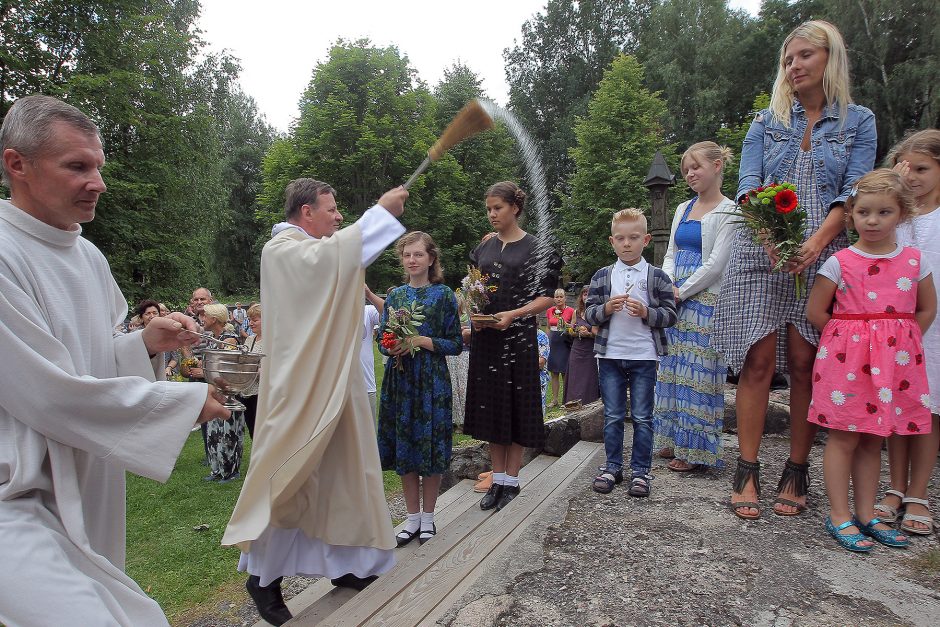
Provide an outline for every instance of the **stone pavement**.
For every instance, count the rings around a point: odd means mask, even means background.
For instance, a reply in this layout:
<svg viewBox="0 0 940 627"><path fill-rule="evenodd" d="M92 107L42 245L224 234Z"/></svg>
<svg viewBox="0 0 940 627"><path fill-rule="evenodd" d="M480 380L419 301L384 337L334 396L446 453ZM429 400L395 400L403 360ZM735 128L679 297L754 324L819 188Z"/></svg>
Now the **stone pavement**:
<svg viewBox="0 0 940 627"><path fill-rule="evenodd" d="M871 555L856 555L839 548L824 530L826 503L822 485L822 445L812 453L810 510L800 517L780 518L770 511L775 486L788 453L787 436L765 436L762 452L763 515L758 521L746 522L734 517L727 505L732 470L677 474L666 469L664 460L655 459L653 489L650 499L633 499L622 484L607 496L591 491L592 473L584 473L536 527L507 552L507 556L475 584L441 624L464 627L488 625L767 625L940 625L940 555L933 555L932 570L922 568L929 549L938 552L937 536L915 537L911 548L904 550L877 546ZM736 459L736 437L725 435L725 460ZM928 495L934 504L940 502L940 477L936 472Z"/></svg>

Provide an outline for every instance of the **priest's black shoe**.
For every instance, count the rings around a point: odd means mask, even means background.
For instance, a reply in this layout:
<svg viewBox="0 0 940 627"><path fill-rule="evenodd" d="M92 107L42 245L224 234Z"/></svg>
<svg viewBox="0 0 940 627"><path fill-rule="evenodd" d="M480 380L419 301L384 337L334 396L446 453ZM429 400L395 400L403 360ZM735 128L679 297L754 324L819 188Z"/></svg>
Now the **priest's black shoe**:
<svg viewBox="0 0 940 627"><path fill-rule="evenodd" d="M261 617L269 623L275 626L282 625L291 619L292 615L284 602L280 585L283 578L277 578L270 584L264 587L260 585L260 580L258 576L250 575L246 583L246 589L254 602Z"/></svg>
<svg viewBox="0 0 940 627"><path fill-rule="evenodd" d="M494 483L487 492L480 502L480 506L481 510L488 510L496 508L502 496L504 487L503 485Z"/></svg>
<svg viewBox="0 0 940 627"><path fill-rule="evenodd" d="M498 511L502 509L520 493L520 485L512 486L504 485L501 495L496 506L496 510Z"/></svg>
<svg viewBox="0 0 940 627"><path fill-rule="evenodd" d="M352 588L361 591L377 579L377 576L371 576L363 578L358 577L350 573L347 573L340 577L331 580L332 585L339 587L343 587Z"/></svg>

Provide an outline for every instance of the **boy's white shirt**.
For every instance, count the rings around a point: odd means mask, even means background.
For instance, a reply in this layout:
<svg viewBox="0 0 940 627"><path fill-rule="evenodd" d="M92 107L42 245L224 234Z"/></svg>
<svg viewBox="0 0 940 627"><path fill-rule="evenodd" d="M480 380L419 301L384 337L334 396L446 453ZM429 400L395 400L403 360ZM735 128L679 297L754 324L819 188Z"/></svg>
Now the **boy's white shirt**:
<svg viewBox="0 0 940 627"><path fill-rule="evenodd" d="M639 317L632 316L624 309L611 315L605 354L597 357L608 359L635 360L660 360L650 330ZM618 259L611 272L611 297L623 295L628 295L635 300L642 302L645 306L649 305L648 287L647 283L649 268L648 262L641 257L637 263L631 266Z"/></svg>

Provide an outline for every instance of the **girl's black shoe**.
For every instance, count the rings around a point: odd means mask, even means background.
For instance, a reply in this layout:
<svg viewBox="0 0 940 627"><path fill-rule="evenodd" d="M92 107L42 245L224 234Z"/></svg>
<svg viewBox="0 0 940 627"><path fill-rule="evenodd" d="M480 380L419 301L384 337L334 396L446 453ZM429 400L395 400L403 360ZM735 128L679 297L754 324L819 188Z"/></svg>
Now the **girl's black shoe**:
<svg viewBox="0 0 940 627"><path fill-rule="evenodd" d="M488 510L496 508L502 496L504 487L502 484L497 484L493 483L487 492L480 502L480 506L481 510Z"/></svg>
<svg viewBox="0 0 940 627"><path fill-rule="evenodd" d="M520 486L516 485L517 486L503 486L502 494L497 504L496 510L498 511L505 507L512 500L520 493Z"/></svg>

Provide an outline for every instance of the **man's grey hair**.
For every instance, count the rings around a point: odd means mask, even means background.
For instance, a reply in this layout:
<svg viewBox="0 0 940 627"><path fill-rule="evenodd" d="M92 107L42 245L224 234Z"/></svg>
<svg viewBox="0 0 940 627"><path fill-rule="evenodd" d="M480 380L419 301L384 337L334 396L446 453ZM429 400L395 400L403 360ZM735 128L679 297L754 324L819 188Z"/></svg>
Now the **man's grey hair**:
<svg viewBox="0 0 940 627"><path fill-rule="evenodd" d="M34 159L42 155L46 150L54 145L54 122L62 122L89 135L96 135L100 140L100 131L93 121L77 108L51 96L41 95L32 95L17 99L7 113L0 128L0 156L8 149L13 149L28 159ZM4 162L3 171L3 183L9 186L10 179Z"/></svg>
<svg viewBox="0 0 940 627"><path fill-rule="evenodd" d="M286 220L290 221L298 216L300 212L300 208L305 204L316 206L320 195L335 194L335 190L329 184L310 178L301 178L291 181L287 186L285 192L285 212Z"/></svg>

